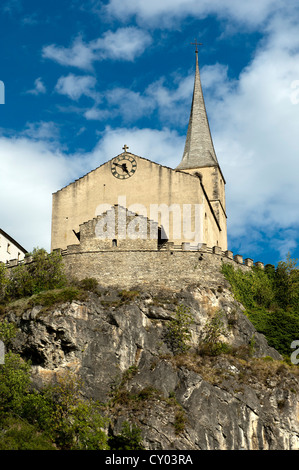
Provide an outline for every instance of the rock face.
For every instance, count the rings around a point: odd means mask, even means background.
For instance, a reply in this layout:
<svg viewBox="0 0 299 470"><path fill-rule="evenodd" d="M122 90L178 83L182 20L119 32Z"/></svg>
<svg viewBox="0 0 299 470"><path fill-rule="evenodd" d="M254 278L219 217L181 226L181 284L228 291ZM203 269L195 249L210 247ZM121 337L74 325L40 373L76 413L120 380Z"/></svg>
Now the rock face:
<svg viewBox="0 0 299 470"><path fill-rule="evenodd" d="M223 281L222 285L192 285L182 291L139 289L135 292L99 289L97 293L89 293L87 300L61 304L48 309L38 306L19 314L12 310L8 315L10 320L15 322L21 331L15 340L14 349L33 362L33 382L39 386L67 371L73 372L84 381L84 395L105 403L112 435L119 433L123 422L128 421L140 428L144 447L149 450L178 450L299 449L298 400L298 380L282 362L280 356L253 327L243 312L242 306L234 300L227 283ZM172 344L167 341L165 334L180 305L192 316L190 347L184 354L174 354ZM229 353L218 355L199 354L207 325L220 311L222 321L222 340L230 345Z"/></svg>

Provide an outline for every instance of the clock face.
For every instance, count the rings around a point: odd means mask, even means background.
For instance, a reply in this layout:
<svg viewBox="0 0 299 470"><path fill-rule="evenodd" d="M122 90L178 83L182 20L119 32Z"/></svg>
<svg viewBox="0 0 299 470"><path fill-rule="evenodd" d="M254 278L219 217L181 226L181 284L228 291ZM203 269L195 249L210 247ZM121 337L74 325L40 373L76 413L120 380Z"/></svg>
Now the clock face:
<svg viewBox="0 0 299 470"><path fill-rule="evenodd" d="M121 155L117 157L112 161L111 173L112 171L113 176L119 179L126 179L132 176L135 172L137 167L137 163L134 157L130 155Z"/></svg>

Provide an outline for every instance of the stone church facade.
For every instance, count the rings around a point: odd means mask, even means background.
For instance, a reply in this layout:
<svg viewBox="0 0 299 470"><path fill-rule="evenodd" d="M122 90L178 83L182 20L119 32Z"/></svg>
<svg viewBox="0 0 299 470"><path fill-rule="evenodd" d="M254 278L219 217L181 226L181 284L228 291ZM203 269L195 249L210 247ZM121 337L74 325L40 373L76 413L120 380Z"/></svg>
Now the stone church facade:
<svg viewBox="0 0 299 470"><path fill-rule="evenodd" d="M227 236L225 202L225 181L213 145L201 86L198 62L198 54L196 50L196 66L193 96L189 124L183 157L179 165L173 169L159 164L130 152L128 147L124 145L123 152L77 180L53 194L51 249L70 249L91 250L160 250L168 244L178 246L184 244L195 249L201 246L218 247L223 251L227 250ZM89 243L86 244L87 222Z"/></svg>

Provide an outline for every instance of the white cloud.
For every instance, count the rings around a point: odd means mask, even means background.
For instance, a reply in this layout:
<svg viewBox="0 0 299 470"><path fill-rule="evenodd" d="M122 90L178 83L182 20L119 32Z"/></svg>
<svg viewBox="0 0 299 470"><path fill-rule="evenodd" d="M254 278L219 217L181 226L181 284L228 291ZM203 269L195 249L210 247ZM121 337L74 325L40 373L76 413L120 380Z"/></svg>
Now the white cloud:
<svg viewBox="0 0 299 470"><path fill-rule="evenodd" d="M57 144L59 140L59 129L54 122L46 122L40 121L42 122L27 123L22 135L31 139L34 141L41 141L54 142Z"/></svg>
<svg viewBox="0 0 299 470"><path fill-rule="evenodd" d="M64 66L69 66L76 67L80 69L85 69L89 70L92 68L92 64L95 59L94 51L88 45L83 42L81 37L77 37L74 41L71 47L67 48L62 46L58 46L54 44L50 45L44 47L42 51L42 57L50 59Z"/></svg>
<svg viewBox="0 0 299 470"><path fill-rule="evenodd" d="M37 95L41 94L45 94L47 90L41 78L40 77L36 79L34 83L34 88L32 89L27 91L28 94Z"/></svg>
<svg viewBox="0 0 299 470"><path fill-rule="evenodd" d="M257 230L269 243L269 247L282 254L284 242L290 247L295 246L298 235L299 210L298 206L299 194L298 177L299 171L298 148L299 105L292 102L292 83L299 78L299 41L292 20L279 21L280 30L276 32L275 21L271 26L268 37L261 44L251 62L242 72L238 81L230 82L224 70L209 68L210 82L205 82L206 75L202 70L203 83L216 151L227 182L227 200L228 220L230 239L247 251L252 244L252 240L256 239L256 247L260 242L255 237ZM215 80L220 80L221 93L215 91ZM284 40L276 40L280 35Z"/></svg>
<svg viewBox="0 0 299 470"><path fill-rule="evenodd" d="M177 83L171 85L171 89L166 82L166 78L162 78L148 86L145 92L146 96L154 102L162 122L182 125L186 125L189 117L191 99L194 83L194 73L185 77L177 78Z"/></svg>
<svg viewBox="0 0 299 470"><path fill-rule="evenodd" d="M129 151L136 155L146 158L158 163L168 166L173 166L178 164L183 153L184 143L185 139L176 132L166 128L158 130L147 128L140 129L136 127L132 128L113 128L107 127L101 137L93 152L92 160L95 164L99 161L106 161L118 154L122 153L124 144L128 145Z"/></svg>
<svg viewBox="0 0 299 470"><path fill-rule="evenodd" d="M91 98L95 101L90 109L69 107L69 112L76 112L81 113L87 120L102 120L119 116L126 122L136 122L141 118L150 117L154 111L158 112L161 119L165 125L170 123L174 124L185 125L188 118L190 99L192 92L194 80L193 74L187 76L180 79L176 77L175 81L171 83L171 88L166 87L166 79L163 78L151 84L144 91L136 91L127 88L115 87L99 93L95 91L96 79L92 76L79 76L72 74L66 76L60 77L55 88L56 92L67 96L73 100L79 100L83 95Z"/></svg>
<svg viewBox="0 0 299 470"><path fill-rule="evenodd" d="M248 2L237 0L201 0L200 2L197 0L152 0L149 2L137 0L110 0L106 6L101 8L101 15L104 10L108 15L116 18L121 21L128 21L129 18L136 17L139 23L145 25L145 24L157 27L172 27L182 20L190 16L194 18L202 18L211 15L215 15L220 18L230 19L229 21L236 21L242 24L251 27L261 26L267 18L275 11L281 8L281 0L252 0Z"/></svg>
<svg viewBox="0 0 299 470"><path fill-rule="evenodd" d="M1 184L0 189L0 197L1 203L0 212L1 228L12 236L29 251L38 246L50 250L51 212L51 194L76 177L82 170L82 161L76 156L70 159L57 150L53 150L45 140L33 141L27 137L18 137L12 138L0 137Z"/></svg>
<svg viewBox="0 0 299 470"><path fill-rule="evenodd" d="M128 26L130 27L120 28L116 32L109 31L105 32L102 38L100 38L90 44L93 49L100 59L107 59L131 61L142 54L146 48L151 44L152 40L149 33L133 26Z"/></svg>
<svg viewBox="0 0 299 470"><path fill-rule="evenodd" d="M192 93L194 78L193 74L186 77L181 78L181 80L176 79L175 83L171 82L171 88L167 87L165 77L154 82L142 91L135 91L131 89L118 87L110 89L103 93L103 97L106 101L106 107L109 111L110 117L121 116L125 123L132 122L136 122L141 118L151 117L153 112L157 111L161 120L164 125L174 124L185 125L188 119L190 100ZM94 118L101 119L108 117L103 110L100 112L94 108L89 114L94 114Z"/></svg>
<svg viewBox="0 0 299 470"><path fill-rule="evenodd" d="M125 143L130 146L130 150L134 153L164 164L170 163L174 156L183 146L183 139L174 132L168 130L136 129L123 128L115 129L107 128L101 135L100 139L92 152L82 154L66 155L60 150L58 144L54 149L49 143L47 139L40 140L22 136L12 138L0 137L0 154L1 174L0 197L1 202L0 211L1 228L12 236L29 251L38 246L50 250L52 194L106 161L122 152L122 148ZM45 137L44 133L41 137Z"/></svg>
<svg viewBox="0 0 299 470"><path fill-rule="evenodd" d="M102 37L85 44L79 35L70 47L58 46L54 44L45 46L42 51L42 56L55 61L62 65L76 67L85 70L91 70L94 62L108 59L117 60L132 61L143 53L146 47L150 45L152 40L149 33L136 27L131 26L117 29L116 31L106 31Z"/></svg>
<svg viewBox="0 0 299 470"><path fill-rule="evenodd" d="M140 118L150 114L153 110L155 106L154 101L147 96L146 93L135 92L129 89L121 88L113 88L115 89L108 90L105 94L109 109L115 114L119 114L127 121L132 121L136 122Z"/></svg>
<svg viewBox="0 0 299 470"><path fill-rule="evenodd" d="M55 87L55 91L60 94L66 95L73 100L79 100L82 96L86 96L90 97L94 99L98 98L98 95L95 91L96 82L96 78L92 76L79 76L72 74L67 75L69 76L64 76L60 77Z"/></svg>

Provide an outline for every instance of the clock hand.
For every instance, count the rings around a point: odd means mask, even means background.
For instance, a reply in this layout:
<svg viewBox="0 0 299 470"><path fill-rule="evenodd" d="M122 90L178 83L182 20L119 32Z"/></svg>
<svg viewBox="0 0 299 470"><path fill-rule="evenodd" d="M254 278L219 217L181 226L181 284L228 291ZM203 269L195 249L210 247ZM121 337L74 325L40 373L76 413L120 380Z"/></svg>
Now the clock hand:
<svg viewBox="0 0 299 470"><path fill-rule="evenodd" d="M129 173L127 167L125 163L122 164L114 163L114 165L119 167L124 171L127 173Z"/></svg>

